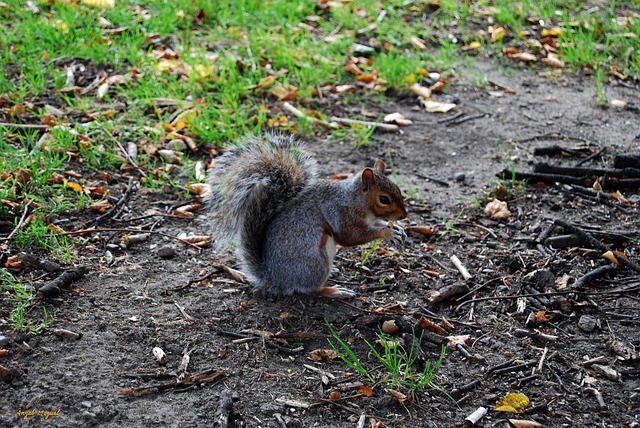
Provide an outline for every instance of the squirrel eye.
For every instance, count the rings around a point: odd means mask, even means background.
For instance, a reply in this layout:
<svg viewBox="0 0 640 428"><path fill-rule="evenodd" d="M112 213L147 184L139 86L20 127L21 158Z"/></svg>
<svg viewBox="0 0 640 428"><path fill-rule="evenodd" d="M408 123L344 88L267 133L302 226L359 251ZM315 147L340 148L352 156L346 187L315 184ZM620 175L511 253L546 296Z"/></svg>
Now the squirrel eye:
<svg viewBox="0 0 640 428"><path fill-rule="evenodd" d="M388 196L386 195L380 195L379 200L381 204L386 205L390 205L391 202Z"/></svg>

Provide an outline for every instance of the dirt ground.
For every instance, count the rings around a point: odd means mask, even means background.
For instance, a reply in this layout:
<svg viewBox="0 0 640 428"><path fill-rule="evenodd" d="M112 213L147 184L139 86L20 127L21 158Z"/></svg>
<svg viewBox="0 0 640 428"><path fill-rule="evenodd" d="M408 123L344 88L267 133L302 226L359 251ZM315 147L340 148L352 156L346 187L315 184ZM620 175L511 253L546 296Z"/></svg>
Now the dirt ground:
<svg viewBox="0 0 640 428"><path fill-rule="evenodd" d="M213 268L213 259L234 267L233 257L206 249L201 252L156 234L143 243L112 250L115 259L110 266L103 260L107 243L115 244L121 234L93 235L80 252L77 264L89 266L87 274L68 292L45 303L57 319L42 335L21 335L4 330L0 347L9 351L0 364L11 371L0 391L0 426L38 425L64 427L89 426L213 426L223 390L234 395L230 426L267 427L356 427L361 415L390 427L457 427L480 406L489 410L476 426L509 426L507 419L534 420L547 427L640 427L640 373L639 369L640 273L622 266L574 291L573 281L607 263L588 241L551 250L539 236L546 228L551 238L567 234L554 220L564 220L591 232L615 232L620 240L616 247L637 263L640 255L639 224L640 197L637 188L621 189L629 204L577 195L566 185L532 184L515 192L509 203L510 219L490 220L476 202L495 188L495 174L507 168L530 173L536 161L573 167L588 154L607 149L581 166L605 169L616 154L639 152L639 88L630 83L606 85L607 98L627 101L626 109L596 106L591 81L585 77L541 77L530 71L504 71L496 64L478 62L473 75L485 74L492 83L482 88L460 77L439 99L454 101L462 113L485 115L456 125L439 121L454 114L438 115L421 110L414 96L399 93L383 105L367 104L366 111L400 112L414 122L399 133L373 133L376 143L357 150L345 143L322 144L321 134L309 142L326 174L356 172L369 160L380 156L392 164L402 189L411 193L408 218L402 224L434 227L435 235L410 234L407 245L395 254L384 244L362 264L367 249L343 249L338 253L336 282L356 290L358 299L342 302L306 297L280 299L254 294L248 286ZM381 386L375 386L371 397L357 396L359 377L341 361L313 363L308 352L328 347L328 322L369 366L378 370L362 338L374 342L379 325L388 318L414 325L420 316L455 328L446 335L470 335L462 350L449 348L434 381L442 390L416 395L405 408ZM175 382L184 353L189 355L188 373L216 380L142 395L123 394L123 390ZM144 214L150 207L162 210L182 202L174 194L139 190L130 203L132 217ZM154 229L174 235L184 232L208 234L205 212L193 220L167 218ZM531 400L524 415L494 411L496 402L510 392L525 394ZM432 304L433 290L454 284L472 291ZM556 145L580 152L574 157L533 156L534 149ZM423 339L422 357L435 361L440 347ZM449 259L456 255L473 276L466 281ZM322 109L348 116L348 110L330 98ZM53 329L63 329L82 334L78 340L56 336ZM156 361L151 350L157 346L167 354L164 366ZM161 246L176 250L173 258L158 257ZM515 299L504 296L555 292L564 293ZM209 279L186 286L204 273L215 273ZM335 391L342 393L339 401L326 400ZM468 302L462 301L501 296L506 298ZM46 421L40 411L55 412ZM512 95L494 84L516 91ZM88 220L83 213L75 222ZM441 273L438 279L426 271Z"/></svg>

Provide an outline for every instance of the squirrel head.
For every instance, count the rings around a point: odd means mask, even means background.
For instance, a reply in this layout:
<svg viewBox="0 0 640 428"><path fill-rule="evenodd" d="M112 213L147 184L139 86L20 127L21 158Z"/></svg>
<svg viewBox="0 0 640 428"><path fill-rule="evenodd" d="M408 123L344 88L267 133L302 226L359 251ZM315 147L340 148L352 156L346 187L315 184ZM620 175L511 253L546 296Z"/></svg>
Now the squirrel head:
<svg viewBox="0 0 640 428"><path fill-rule="evenodd" d="M388 220L398 220L406 218L407 214L402 195L400 190L397 185L389 180L384 174L386 166L382 160L376 160L373 168L365 168L362 173L361 180L361 189L365 194L365 198L368 207L376 217Z"/></svg>

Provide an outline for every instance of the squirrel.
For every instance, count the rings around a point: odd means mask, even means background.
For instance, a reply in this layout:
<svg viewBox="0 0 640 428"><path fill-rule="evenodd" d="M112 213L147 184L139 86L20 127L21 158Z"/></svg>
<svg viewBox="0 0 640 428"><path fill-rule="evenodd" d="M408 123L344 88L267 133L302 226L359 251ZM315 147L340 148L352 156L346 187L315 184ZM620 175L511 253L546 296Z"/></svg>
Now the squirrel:
<svg viewBox="0 0 640 428"><path fill-rule="evenodd" d="M406 235L403 228L389 221L405 219L407 214L400 189L384 175L385 163L378 159L373 166L345 180L319 179L315 157L306 151L303 143L293 135L267 132L259 135L249 135L216 159L209 171L207 180L211 188L209 203L217 247L221 248L233 240L242 271L254 287L271 293L285 296L300 293L339 298L355 297L355 293L349 289L324 285L330 274L338 245L345 247L357 246L381 238L403 243Z"/></svg>

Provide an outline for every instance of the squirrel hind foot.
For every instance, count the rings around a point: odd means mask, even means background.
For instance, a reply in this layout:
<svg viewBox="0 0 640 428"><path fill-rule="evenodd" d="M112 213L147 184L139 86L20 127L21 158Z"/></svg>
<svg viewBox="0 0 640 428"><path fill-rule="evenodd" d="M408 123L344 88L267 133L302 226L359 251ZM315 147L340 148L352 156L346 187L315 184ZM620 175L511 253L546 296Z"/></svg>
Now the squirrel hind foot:
<svg viewBox="0 0 640 428"><path fill-rule="evenodd" d="M325 286L316 291L315 294L319 296L333 298L344 299L353 298L357 295L352 290L342 287Z"/></svg>

